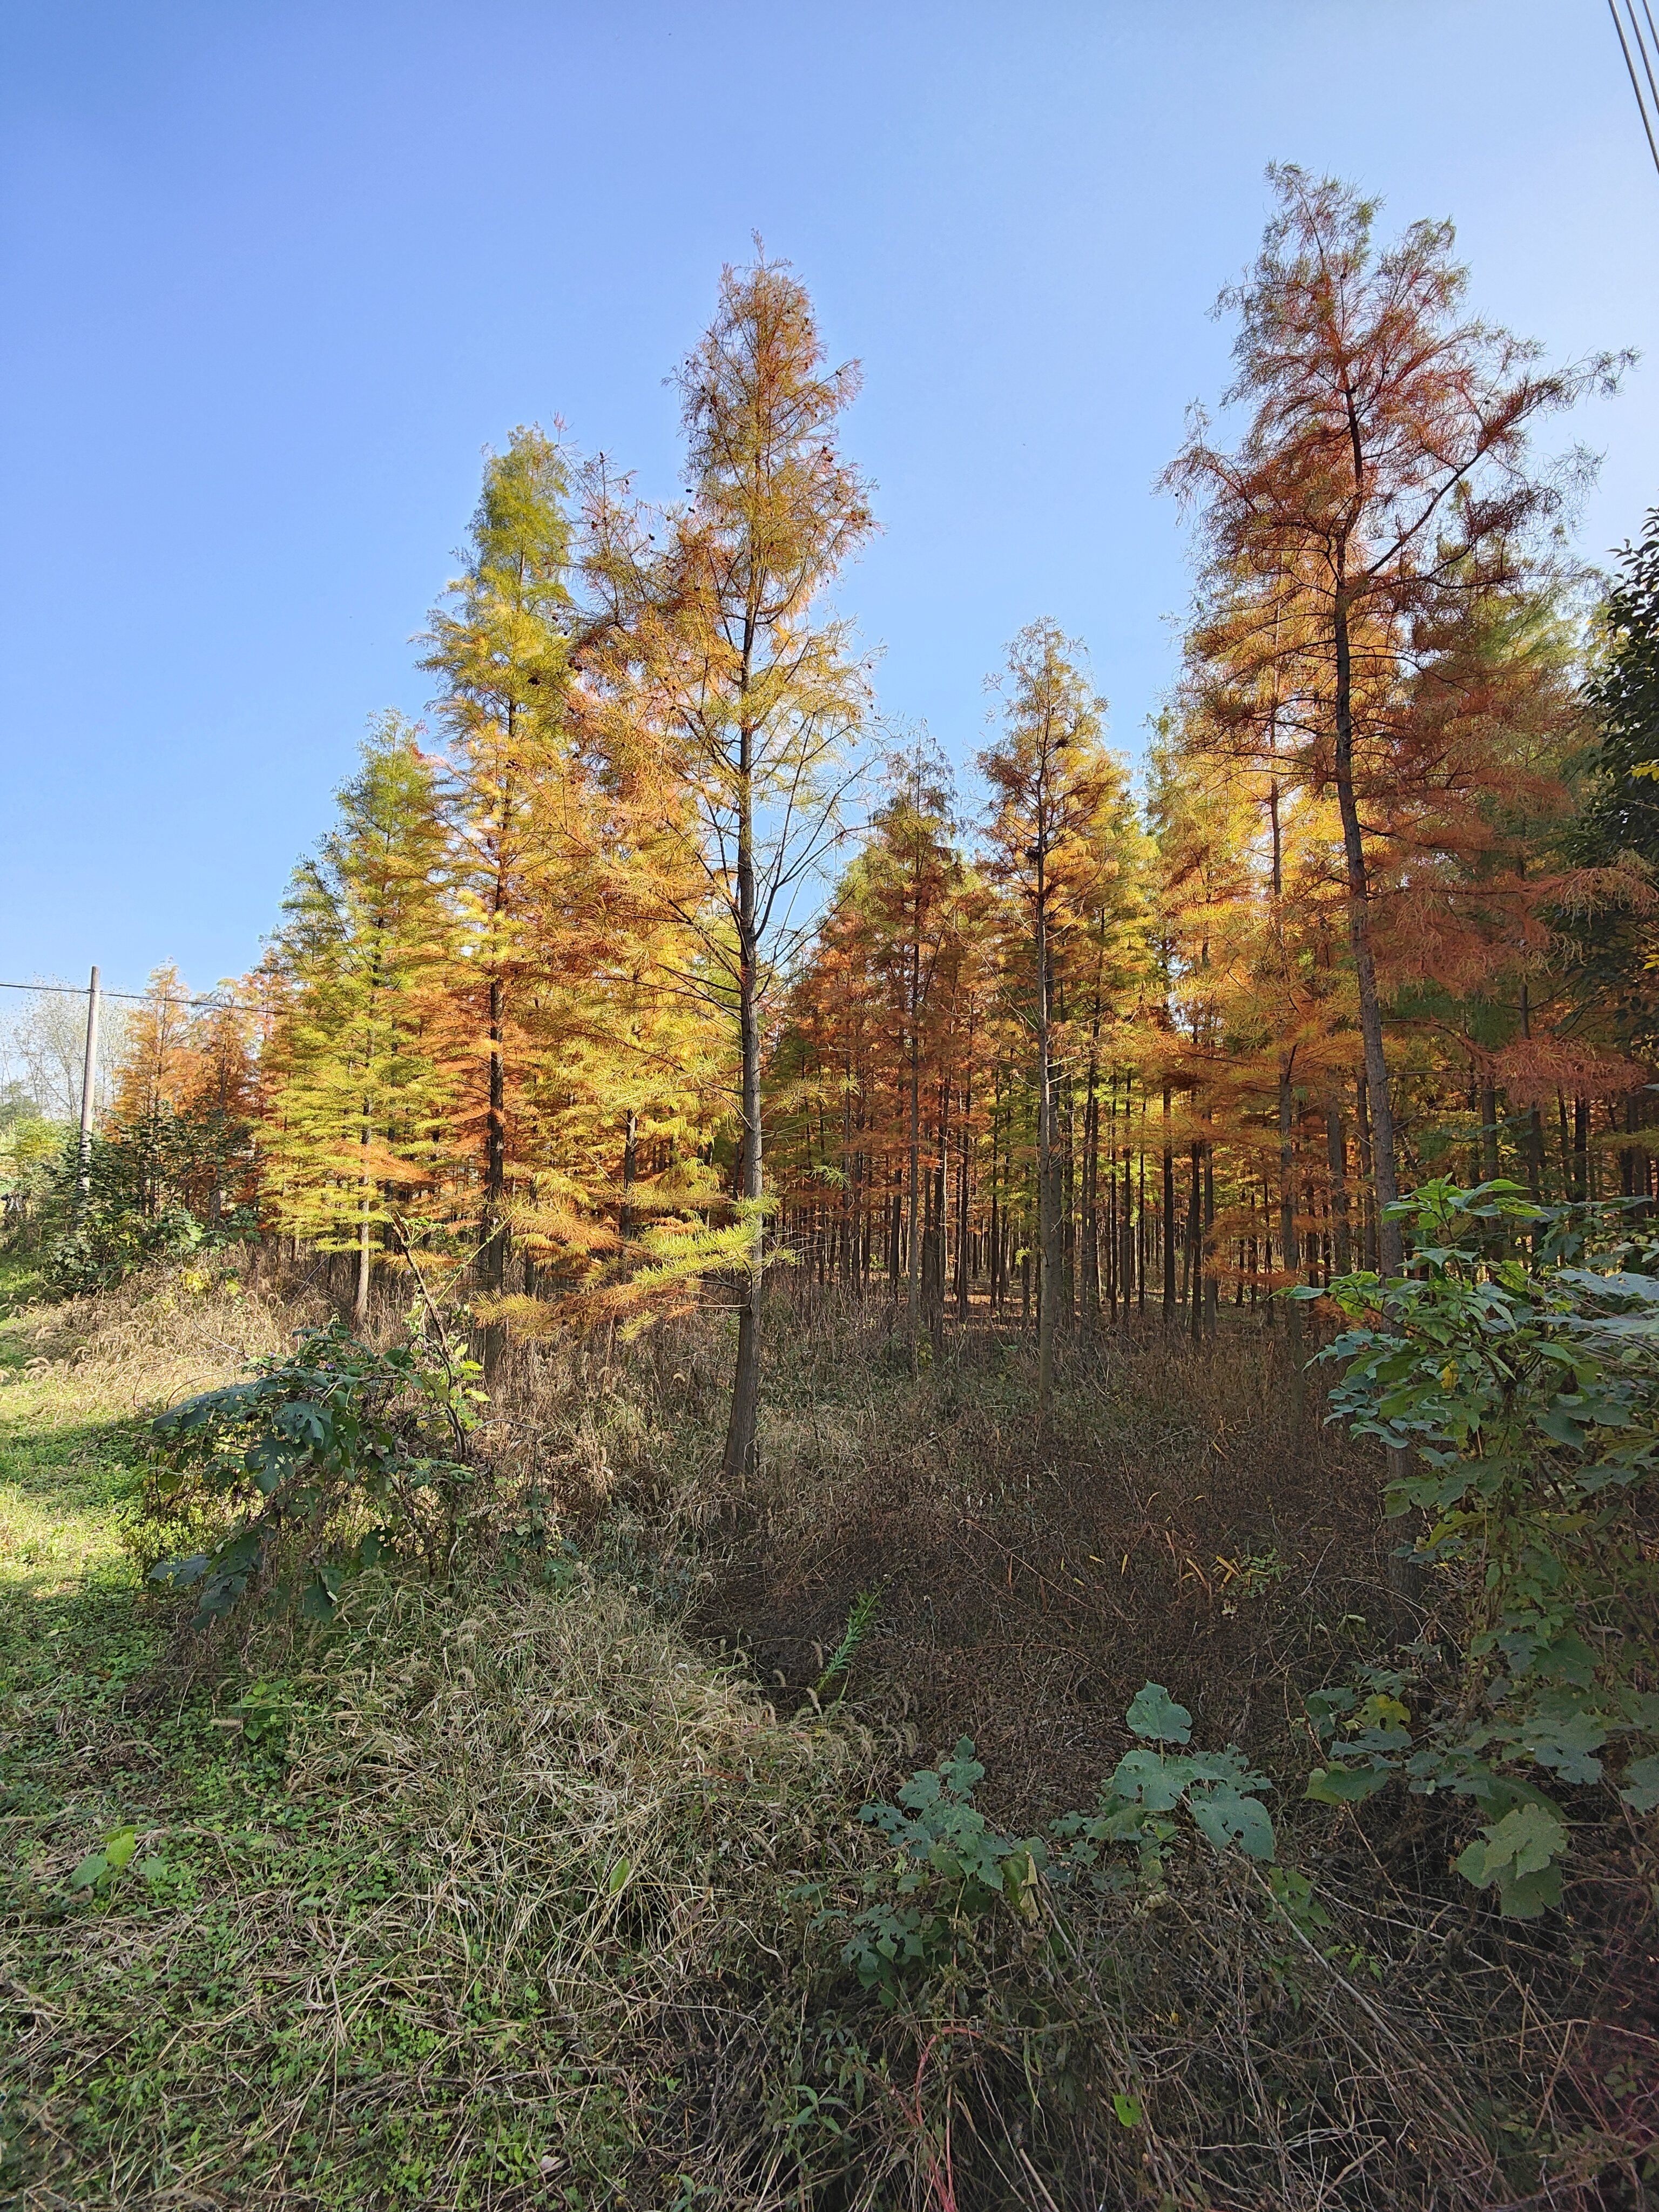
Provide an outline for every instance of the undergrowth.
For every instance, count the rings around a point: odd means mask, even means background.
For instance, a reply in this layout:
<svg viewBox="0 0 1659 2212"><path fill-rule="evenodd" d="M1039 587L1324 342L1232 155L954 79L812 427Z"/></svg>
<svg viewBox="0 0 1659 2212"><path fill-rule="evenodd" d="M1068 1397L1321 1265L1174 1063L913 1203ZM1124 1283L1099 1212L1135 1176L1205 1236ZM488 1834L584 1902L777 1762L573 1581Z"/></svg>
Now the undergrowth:
<svg viewBox="0 0 1659 2212"><path fill-rule="evenodd" d="M717 1324L662 1333L629 1351L536 1347L501 1382L481 1433L499 1542L464 1584L379 1567L355 1576L329 1621L266 1611L192 1635L186 1604L141 1582L141 1413L232 1378L319 1311L270 1279L218 1266L0 1325L6 1479L36 1519L4 1552L3 2180L20 2205L573 2206L878 2208L1609 2206L1642 2203L1656 2119L1644 1866L1591 1808L1563 1913L1517 1930L1450 1873L1466 1832L1437 1805L1304 1806L1293 1717L1303 1691L1394 1630L1374 1470L1351 1448L1290 1433L1261 1337L1223 1344L1212 1359L1127 1340L1073 1358L1048 1444L1031 1437L1024 1351L988 1329L918 1381L884 1358L881 1318L802 1300L776 1344L763 1474L736 1497L714 1484L725 1350ZM1149 1677L1169 1684L1204 1746L1236 1740L1247 1800L1272 1807L1271 1863L1124 1796L1131 1697ZM927 1941L861 1975L857 1944L912 1912ZM1140 1734L1166 1729L1167 1693L1139 1705ZM960 1879L964 1838L998 1880Z"/></svg>

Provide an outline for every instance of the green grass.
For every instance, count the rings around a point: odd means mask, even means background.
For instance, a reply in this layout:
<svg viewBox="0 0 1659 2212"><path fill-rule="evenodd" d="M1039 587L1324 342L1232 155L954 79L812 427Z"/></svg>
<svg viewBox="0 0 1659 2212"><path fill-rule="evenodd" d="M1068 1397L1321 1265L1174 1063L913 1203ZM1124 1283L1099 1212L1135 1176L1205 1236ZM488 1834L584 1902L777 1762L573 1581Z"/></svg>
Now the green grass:
<svg viewBox="0 0 1659 2212"><path fill-rule="evenodd" d="M0 1601L7 1603L70 1589L89 1574L119 1574L121 1556L115 1532L115 1512L136 1449L137 1422L107 1413L89 1419L60 1352L56 1358L29 1300L38 1286L32 1269L13 1259L0 1264Z"/></svg>
<svg viewBox="0 0 1659 2212"><path fill-rule="evenodd" d="M61 1354L54 1358L42 1343L38 1314L31 1314L27 1301L36 1286L32 1270L12 1260L0 1268L0 1603L70 1589L88 1576L120 1576L123 1560L116 1533L116 1510L136 1453L139 1424L103 1408L91 1419Z"/></svg>

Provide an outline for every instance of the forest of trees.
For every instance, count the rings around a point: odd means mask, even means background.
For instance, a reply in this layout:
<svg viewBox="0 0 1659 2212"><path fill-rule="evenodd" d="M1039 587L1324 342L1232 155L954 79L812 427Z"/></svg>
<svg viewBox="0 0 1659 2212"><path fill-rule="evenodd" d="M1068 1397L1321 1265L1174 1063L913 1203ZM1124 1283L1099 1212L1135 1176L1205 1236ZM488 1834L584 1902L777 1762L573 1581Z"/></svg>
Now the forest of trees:
<svg viewBox="0 0 1659 2212"><path fill-rule="evenodd" d="M1200 414L1167 478L1197 525L1203 557L1183 662L1139 785L1114 750L1083 644L1039 617L1009 645L975 819L931 738L876 746L870 677L827 595L873 524L867 489L836 441L857 371L826 368L809 297L784 264L726 274L715 323L679 371L688 497L653 510L615 472L526 428L489 463L465 565L430 621L434 728L382 716L257 973L201 1011L167 969L131 1022L100 1149L143 1210L228 1219L354 1255L360 1314L377 1266L465 1267L490 1360L511 1336L714 1301L742 1310L729 1456L753 1451L760 1279L772 1255L890 1300L913 1364L981 1304L1038 1331L1046 1393L1056 1338L1151 1309L1199 1340L1233 1307L1400 1257L1388 1204L1426 1175L1514 1179L1542 1200L1650 1195L1651 886L1659 539L1651 535L1599 599L1560 548L1575 468L1543 465L1531 435L1620 364L1543 368L1533 347L1469 319L1449 226L1419 222L1383 249L1363 198L1287 168L1259 262L1235 291L1237 443L1218 447Z"/></svg>

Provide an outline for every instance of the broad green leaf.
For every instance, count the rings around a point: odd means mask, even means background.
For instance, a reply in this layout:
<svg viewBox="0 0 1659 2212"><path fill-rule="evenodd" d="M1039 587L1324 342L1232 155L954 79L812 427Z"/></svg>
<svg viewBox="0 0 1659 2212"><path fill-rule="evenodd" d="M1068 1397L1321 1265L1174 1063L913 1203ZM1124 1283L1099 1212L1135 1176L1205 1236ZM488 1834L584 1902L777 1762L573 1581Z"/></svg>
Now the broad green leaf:
<svg viewBox="0 0 1659 2212"><path fill-rule="evenodd" d="M1560 1903L1562 1887L1561 1868L1553 1863L1536 1872L1505 1879L1500 1876L1498 1887L1501 1916L1517 1919L1534 1919Z"/></svg>
<svg viewBox="0 0 1659 2212"><path fill-rule="evenodd" d="M1206 1790L1195 1790L1188 1795L1188 1804L1196 1824L1218 1851L1235 1843L1249 1856L1261 1861L1272 1860L1276 1845L1272 1820L1258 1800L1219 1784Z"/></svg>
<svg viewBox="0 0 1659 2212"><path fill-rule="evenodd" d="M1304 1794L1307 1800L1335 1805L1358 1802L1384 1789L1394 1777L1388 1767L1352 1768L1335 1766L1327 1769L1316 1769L1310 1774Z"/></svg>
<svg viewBox="0 0 1659 2212"><path fill-rule="evenodd" d="M1538 1802L1528 1802L1516 1805L1459 1856L1456 1869L1475 1887L1483 1889L1498 1883L1504 1911L1510 1917L1532 1917L1559 1896L1559 1876L1555 1863L1569 1849L1569 1832L1559 1817ZM1547 1872L1554 1874L1554 1898L1548 1895L1550 1883L1527 1881Z"/></svg>
<svg viewBox="0 0 1659 2212"><path fill-rule="evenodd" d="M184 1559L161 1562L151 1570L149 1579L179 1588L188 1588L208 1571L210 1562L208 1553L199 1553Z"/></svg>
<svg viewBox="0 0 1659 2212"><path fill-rule="evenodd" d="M1163 1685L1149 1681L1137 1692L1127 1709L1126 1718L1133 1733L1157 1741L1186 1743L1191 1736L1192 1713L1173 1700Z"/></svg>
<svg viewBox="0 0 1659 2212"><path fill-rule="evenodd" d="M1117 1795L1153 1812L1169 1811L1177 1805L1187 1785L1194 1778L1192 1767L1183 1759L1166 1759L1147 1749L1138 1748L1125 1754L1114 1772L1109 1788Z"/></svg>
<svg viewBox="0 0 1659 2212"><path fill-rule="evenodd" d="M301 1619L317 1621L331 1620L337 1608L342 1578L337 1570L319 1566L313 1572L301 1594L299 1608Z"/></svg>
<svg viewBox="0 0 1659 2212"><path fill-rule="evenodd" d="M1582 1449L1587 1440L1588 1431L1571 1417L1565 1409L1557 1405L1547 1408L1540 1419L1539 1425L1544 1432L1555 1441L1575 1449Z"/></svg>

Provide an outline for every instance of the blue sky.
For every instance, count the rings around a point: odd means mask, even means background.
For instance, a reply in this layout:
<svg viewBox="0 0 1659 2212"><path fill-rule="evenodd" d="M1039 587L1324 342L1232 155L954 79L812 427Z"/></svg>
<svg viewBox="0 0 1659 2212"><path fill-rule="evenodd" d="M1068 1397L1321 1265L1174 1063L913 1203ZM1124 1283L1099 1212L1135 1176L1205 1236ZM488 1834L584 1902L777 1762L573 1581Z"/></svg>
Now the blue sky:
<svg viewBox="0 0 1659 2212"><path fill-rule="evenodd" d="M678 489L676 408L662 380L708 319L718 270L759 232L811 287L832 352L866 368L847 443L875 479L882 534L841 595L874 650L882 713L927 725L959 762L983 743L985 678L1023 623L1048 613L1087 640L1119 745L1133 753L1172 674L1190 567L1178 516L1155 489L1193 398L1214 399L1225 380L1229 334L1208 310L1259 240L1269 159L1339 173L1386 197L1385 224L1452 215L1481 311L1543 341L1553 357L1633 344L1647 356L1618 399L1583 410L1574 429L1606 459L1578 535L1600 560L1659 495L1659 189L1603 0L950 1L608 0L605 5L218 0L48 7L5 0L0 89L0 620L4 626L0 976L80 975L91 960L126 987L169 957L198 985L252 963L295 860L320 833L370 713L426 702L410 641L450 570L475 499L483 449L532 419L635 466L647 494Z"/></svg>

